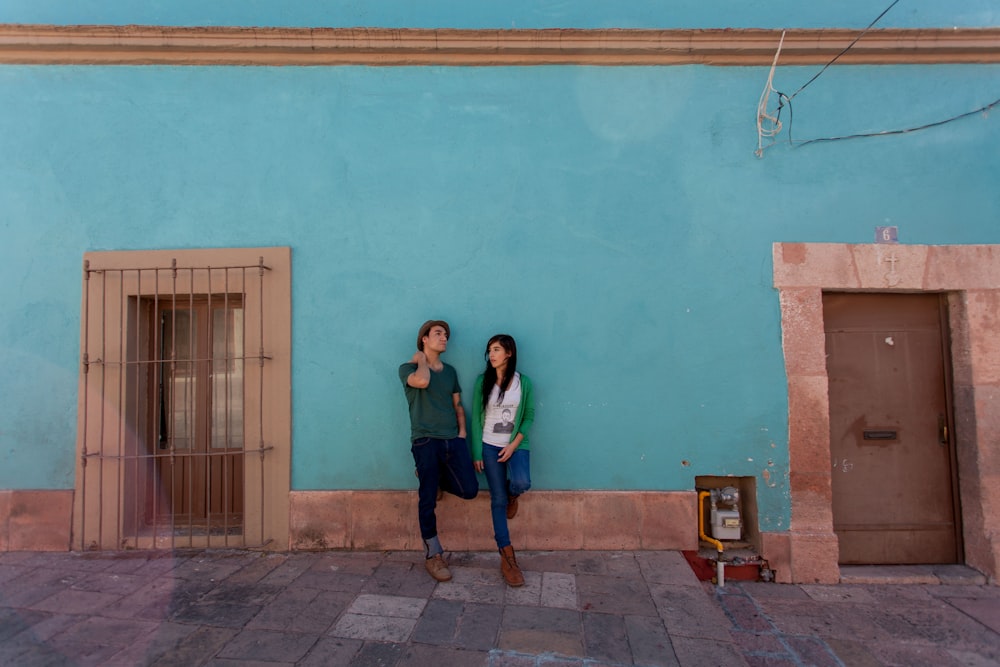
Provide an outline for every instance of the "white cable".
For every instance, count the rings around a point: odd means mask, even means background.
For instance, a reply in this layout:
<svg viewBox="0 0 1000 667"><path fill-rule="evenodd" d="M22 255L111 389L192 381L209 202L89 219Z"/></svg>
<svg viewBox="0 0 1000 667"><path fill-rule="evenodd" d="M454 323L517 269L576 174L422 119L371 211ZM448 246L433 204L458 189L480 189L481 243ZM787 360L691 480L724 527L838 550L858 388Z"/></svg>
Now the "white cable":
<svg viewBox="0 0 1000 667"><path fill-rule="evenodd" d="M785 36L785 31L783 30L772 64L766 84L760 98L757 110L757 119L758 147L754 154L758 157L762 157L764 149L763 140L765 136L772 139L768 146L773 145L775 136L780 133L782 125L778 117L767 113L770 92L779 93L772 87L773 79ZM764 128L766 122L768 127Z"/></svg>

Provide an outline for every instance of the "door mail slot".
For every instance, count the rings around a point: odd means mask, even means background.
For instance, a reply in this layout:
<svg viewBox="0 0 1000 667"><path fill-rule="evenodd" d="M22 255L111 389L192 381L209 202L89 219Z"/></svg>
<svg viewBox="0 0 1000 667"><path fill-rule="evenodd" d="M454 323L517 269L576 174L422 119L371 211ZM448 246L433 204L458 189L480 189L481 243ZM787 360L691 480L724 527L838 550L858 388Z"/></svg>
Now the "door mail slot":
<svg viewBox="0 0 1000 667"><path fill-rule="evenodd" d="M894 430L863 430L863 440L894 440L898 439L898 432Z"/></svg>

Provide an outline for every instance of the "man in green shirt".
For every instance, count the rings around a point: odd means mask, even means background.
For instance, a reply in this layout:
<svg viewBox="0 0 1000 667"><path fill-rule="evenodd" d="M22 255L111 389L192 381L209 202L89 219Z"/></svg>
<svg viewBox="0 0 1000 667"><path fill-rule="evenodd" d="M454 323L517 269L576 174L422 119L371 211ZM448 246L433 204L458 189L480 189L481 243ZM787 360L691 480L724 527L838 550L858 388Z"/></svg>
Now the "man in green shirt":
<svg viewBox="0 0 1000 667"><path fill-rule="evenodd" d="M443 549L438 538L435 510L438 488L464 499L474 499L478 493L478 481L467 447L465 413L460 401L461 390L455 369L441 360L440 356L446 351L450 333L450 326L443 320L429 320L420 327L417 339L417 351L409 361L399 366L399 375L408 402L411 427L411 449L419 480L418 503L418 518L425 551L427 572L437 581L449 581L452 576L443 558Z"/></svg>

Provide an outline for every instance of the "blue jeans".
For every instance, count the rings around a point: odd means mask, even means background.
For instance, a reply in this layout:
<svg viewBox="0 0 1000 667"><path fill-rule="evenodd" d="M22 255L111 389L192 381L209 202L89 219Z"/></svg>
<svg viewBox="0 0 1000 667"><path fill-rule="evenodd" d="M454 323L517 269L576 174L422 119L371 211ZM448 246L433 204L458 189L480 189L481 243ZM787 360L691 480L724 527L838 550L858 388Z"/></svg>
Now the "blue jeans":
<svg viewBox="0 0 1000 667"><path fill-rule="evenodd" d="M502 448L483 443L483 456L484 470L490 490L491 504L491 514L495 539L499 550L511 544L510 540L506 512L509 497L516 497L530 489L530 450L516 449L507 462L499 462L498 457Z"/></svg>
<svg viewBox="0 0 1000 667"><path fill-rule="evenodd" d="M476 475L465 439L456 437L451 439L422 438L412 441L411 450L419 479L418 502L418 514L421 536L425 540L435 537L437 533L435 508L438 488L464 499L471 499L477 496L479 487Z"/></svg>

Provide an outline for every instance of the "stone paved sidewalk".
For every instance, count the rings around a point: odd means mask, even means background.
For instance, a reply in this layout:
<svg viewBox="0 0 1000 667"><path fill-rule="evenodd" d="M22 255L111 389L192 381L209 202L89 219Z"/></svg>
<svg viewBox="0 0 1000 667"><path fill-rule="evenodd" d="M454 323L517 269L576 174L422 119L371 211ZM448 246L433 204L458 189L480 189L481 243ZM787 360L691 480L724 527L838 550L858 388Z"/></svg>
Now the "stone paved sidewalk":
<svg viewBox="0 0 1000 667"><path fill-rule="evenodd" d="M368 665L390 667L581 667L755 665L1000 665L1000 592L986 585L881 585L799 586L731 581L722 589L698 581L679 552L536 552L519 554L527 585L515 590L502 584L497 553L451 554L452 582L437 584L425 573L421 553L339 552L268 554L245 551L199 551L171 553L0 553L0 664L17 666Z"/></svg>

